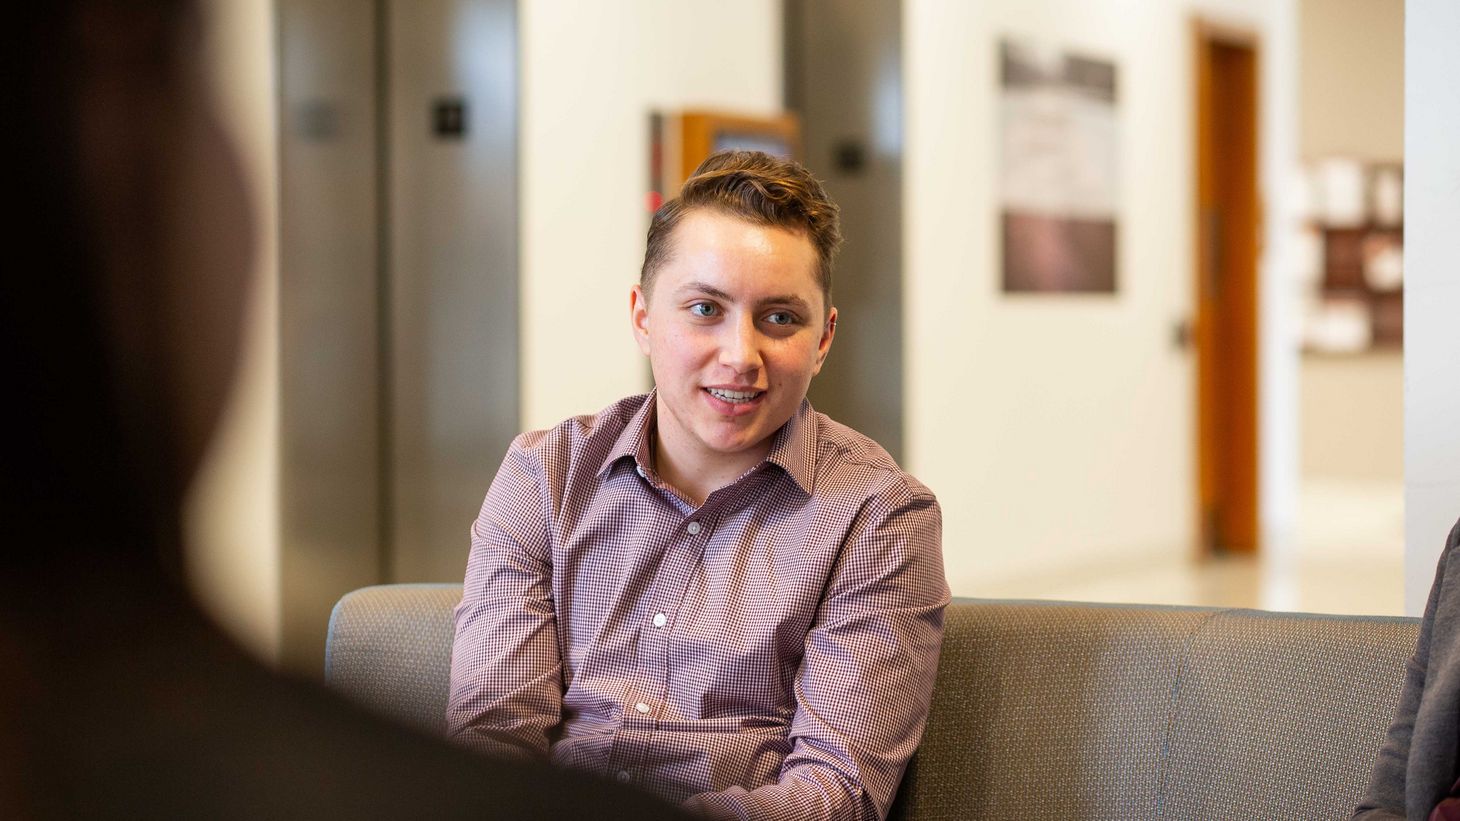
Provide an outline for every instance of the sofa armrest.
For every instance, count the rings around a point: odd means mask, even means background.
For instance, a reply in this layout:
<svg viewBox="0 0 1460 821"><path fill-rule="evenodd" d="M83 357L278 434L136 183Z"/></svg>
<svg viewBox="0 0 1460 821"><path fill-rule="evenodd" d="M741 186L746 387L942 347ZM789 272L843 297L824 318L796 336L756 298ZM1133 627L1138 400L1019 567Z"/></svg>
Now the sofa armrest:
<svg viewBox="0 0 1460 821"><path fill-rule="evenodd" d="M444 732L449 683L454 608L461 597L460 584L399 584L368 587L348 593L337 603L331 615L326 644L325 675L327 683L356 702L388 716L437 734Z"/></svg>

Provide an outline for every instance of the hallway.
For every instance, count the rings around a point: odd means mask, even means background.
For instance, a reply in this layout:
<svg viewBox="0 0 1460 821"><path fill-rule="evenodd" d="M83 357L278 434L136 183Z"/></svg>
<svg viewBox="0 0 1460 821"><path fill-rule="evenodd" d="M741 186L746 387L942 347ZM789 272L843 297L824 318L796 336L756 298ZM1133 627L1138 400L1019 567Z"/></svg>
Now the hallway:
<svg viewBox="0 0 1460 821"><path fill-rule="evenodd" d="M1179 549L1146 562L1115 565L1094 573L1085 568L1070 574L1051 573L1039 579L1001 586L994 596L1012 598L1036 598L1105 602L1134 602L1179 605L1244 607L1301 612L1403 615L1404 504L1402 483L1308 478L1301 489L1299 530L1287 553L1280 548L1268 550L1257 560L1237 556L1190 562Z"/></svg>

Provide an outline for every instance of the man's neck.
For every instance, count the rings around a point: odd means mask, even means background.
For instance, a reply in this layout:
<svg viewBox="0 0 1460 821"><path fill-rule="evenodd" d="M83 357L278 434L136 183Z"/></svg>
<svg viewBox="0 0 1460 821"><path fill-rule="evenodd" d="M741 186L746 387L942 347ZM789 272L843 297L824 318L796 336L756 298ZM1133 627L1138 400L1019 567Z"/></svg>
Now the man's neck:
<svg viewBox="0 0 1460 821"><path fill-rule="evenodd" d="M733 482L764 459L770 450L769 440L759 447L743 452L729 455L716 453L683 453L690 448L674 447L675 443L666 444L660 433L657 415L649 432L652 466L660 481L677 491L696 507L701 506L711 493Z"/></svg>

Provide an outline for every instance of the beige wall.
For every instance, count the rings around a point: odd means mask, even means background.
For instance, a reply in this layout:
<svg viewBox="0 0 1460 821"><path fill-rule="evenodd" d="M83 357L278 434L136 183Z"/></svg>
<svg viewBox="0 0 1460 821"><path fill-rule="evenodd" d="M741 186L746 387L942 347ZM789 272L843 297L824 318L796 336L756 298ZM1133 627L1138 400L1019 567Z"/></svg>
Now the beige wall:
<svg viewBox="0 0 1460 821"><path fill-rule="evenodd" d="M278 477L277 180L274 27L273 3L268 0L212 0L204 5L209 17L209 57L222 121L232 134L248 182L257 229L255 279L237 385L208 460L194 486L187 512L189 573L196 593L213 615L248 646L267 659L277 659L280 629Z"/></svg>
<svg viewBox="0 0 1460 821"><path fill-rule="evenodd" d="M1195 12L1257 32L1262 42L1261 181L1269 215L1285 212L1281 189L1296 154L1293 123L1293 5L1265 0L1196 3L1161 0L1005 0L973 4L910 0L904 6L906 49L905 283L907 464L944 503L946 565L955 594L998 595L1001 583L1106 563L1137 561L1159 551L1183 551L1194 528L1192 358L1171 344L1173 323L1191 314L1193 176L1191 19ZM1113 297L1005 297L999 293L997 215L997 45L1004 35L1031 36L1038 42L1114 59L1118 66L1120 151L1119 294ZM1264 528L1273 533L1290 527L1296 505L1296 355L1291 348L1289 293L1281 287L1283 236L1268 235L1261 264Z"/></svg>
<svg viewBox="0 0 1460 821"><path fill-rule="evenodd" d="M1306 159L1346 156L1369 160L1392 161L1403 158L1404 124L1404 0L1300 0L1300 135L1302 156Z"/></svg>
<svg viewBox="0 0 1460 821"><path fill-rule="evenodd" d="M1301 436L1302 472L1305 478L1333 478L1403 483L1403 357L1396 352L1376 352L1367 354L1334 356L1304 355L1302 362L1302 397Z"/></svg>
<svg viewBox="0 0 1460 821"><path fill-rule="evenodd" d="M1346 157L1390 162L1403 160L1404 80L1404 0L1299 0L1300 146L1304 160ZM1383 352L1357 356L1304 356L1301 381L1302 472L1305 478L1403 482L1403 358L1399 353Z"/></svg>
<svg viewBox="0 0 1460 821"><path fill-rule="evenodd" d="M708 107L755 113L776 113L782 105L781 10L777 0L736 0L733 14L718 0L618 0L600 3L571 0L535 0L521 3L521 185L522 425L528 429L552 425L571 415L592 412L628 394L649 388L648 368L629 334L628 293L637 278L647 224L648 115L653 108Z"/></svg>

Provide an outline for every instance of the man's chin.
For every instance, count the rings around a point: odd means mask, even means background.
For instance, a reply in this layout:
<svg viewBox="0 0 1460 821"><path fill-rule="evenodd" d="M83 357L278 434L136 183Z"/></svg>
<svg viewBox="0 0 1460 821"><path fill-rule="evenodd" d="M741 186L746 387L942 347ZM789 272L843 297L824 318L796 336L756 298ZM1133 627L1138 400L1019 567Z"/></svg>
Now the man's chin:
<svg viewBox="0 0 1460 821"><path fill-rule="evenodd" d="M743 450L754 435L743 420L726 420L721 418L703 417L696 421L693 433L701 446L712 452L729 454Z"/></svg>
<svg viewBox="0 0 1460 821"><path fill-rule="evenodd" d="M747 439L739 439L731 440L710 438L712 439L702 439L708 450L721 456L733 457L754 449L758 442Z"/></svg>
<svg viewBox="0 0 1460 821"><path fill-rule="evenodd" d="M702 436L701 440L709 450L726 457L736 457L767 446L775 430L764 430L762 425L757 425L752 428L738 431L733 435L718 435Z"/></svg>

